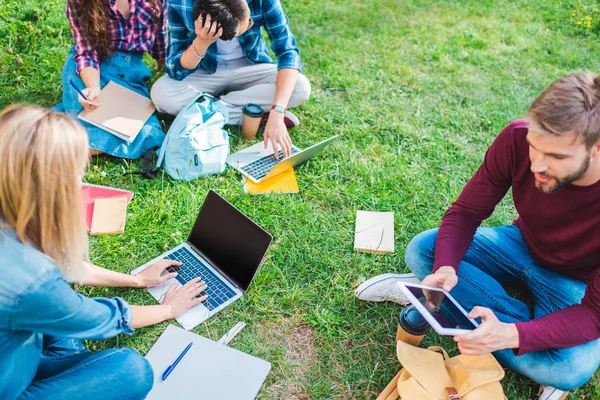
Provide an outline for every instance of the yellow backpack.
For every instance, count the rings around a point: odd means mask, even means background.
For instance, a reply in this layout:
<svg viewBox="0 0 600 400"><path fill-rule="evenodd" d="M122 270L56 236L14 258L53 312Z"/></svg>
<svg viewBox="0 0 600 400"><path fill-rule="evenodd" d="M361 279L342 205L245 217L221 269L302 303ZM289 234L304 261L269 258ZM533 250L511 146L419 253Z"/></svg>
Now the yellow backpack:
<svg viewBox="0 0 600 400"><path fill-rule="evenodd" d="M395 400L399 398L403 400L506 400L500 381L504 376L504 370L491 354L480 356L459 355L451 358L441 347L434 346L427 349L419 348L398 340L397 345L397 357L403 367L376 400Z"/></svg>

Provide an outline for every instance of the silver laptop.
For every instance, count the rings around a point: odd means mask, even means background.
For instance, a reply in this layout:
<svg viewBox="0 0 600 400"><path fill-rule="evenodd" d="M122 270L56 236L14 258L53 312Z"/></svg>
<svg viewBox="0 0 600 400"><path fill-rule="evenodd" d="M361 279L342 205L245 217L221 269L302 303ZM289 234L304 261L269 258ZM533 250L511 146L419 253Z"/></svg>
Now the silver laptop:
<svg viewBox="0 0 600 400"><path fill-rule="evenodd" d="M176 260L182 263L181 267L168 267L167 272L177 272L176 278L147 290L161 303L170 286L177 282L181 285L197 277L201 278L207 285L206 293L208 297L206 301L193 307L176 320L185 328L191 329L217 313L244 295L257 271L272 240L272 236L211 189L204 201L187 241L134 270L131 274L136 274L160 259Z"/></svg>
<svg viewBox="0 0 600 400"><path fill-rule="evenodd" d="M339 136L335 135L321 142L303 150L293 145L291 155L284 159L282 150L278 150L279 160L275 159L273 149L270 142L266 150L262 142L228 156L227 163L247 178L256 183L266 180L304 163L317 155L330 143Z"/></svg>

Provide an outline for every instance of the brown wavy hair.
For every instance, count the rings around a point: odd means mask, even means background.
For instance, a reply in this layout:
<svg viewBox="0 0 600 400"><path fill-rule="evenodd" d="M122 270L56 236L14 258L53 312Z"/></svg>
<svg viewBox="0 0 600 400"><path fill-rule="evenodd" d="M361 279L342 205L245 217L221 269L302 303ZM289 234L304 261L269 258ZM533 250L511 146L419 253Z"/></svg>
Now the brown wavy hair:
<svg viewBox="0 0 600 400"><path fill-rule="evenodd" d="M534 102L526 115L530 125L530 129L542 133L549 133L557 135L575 131L579 134L583 142L589 150L600 141L600 76L590 72L583 72L565 76L551 84Z"/></svg>
<svg viewBox="0 0 600 400"><path fill-rule="evenodd" d="M108 0L71 0L71 7L73 11L77 13L80 25L86 38L96 50L100 59L105 59L113 53L112 40L110 31L111 23L109 12ZM160 32L163 27L163 19L161 18L163 10L162 0L147 0L150 2L154 17L155 31Z"/></svg>

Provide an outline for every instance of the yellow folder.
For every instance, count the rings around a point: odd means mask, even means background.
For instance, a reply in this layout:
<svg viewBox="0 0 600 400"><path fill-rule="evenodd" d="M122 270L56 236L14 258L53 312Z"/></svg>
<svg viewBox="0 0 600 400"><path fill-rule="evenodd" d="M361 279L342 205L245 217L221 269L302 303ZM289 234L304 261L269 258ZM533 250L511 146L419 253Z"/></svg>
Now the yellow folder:
<svg viewBox="0 0 600 400"><path fill-rule="evenodd" d="M289 169L289 170L267 180L261 182L257 184L244 177L244 192L252 194L279 193L298 193L299 189L296 177L293 169Z"/></svg>

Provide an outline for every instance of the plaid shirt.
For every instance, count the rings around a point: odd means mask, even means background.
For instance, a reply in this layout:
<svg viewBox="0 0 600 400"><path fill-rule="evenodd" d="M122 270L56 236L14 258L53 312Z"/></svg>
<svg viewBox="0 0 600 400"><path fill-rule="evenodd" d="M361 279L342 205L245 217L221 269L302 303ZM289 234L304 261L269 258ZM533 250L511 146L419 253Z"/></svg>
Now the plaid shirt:
<svg viewBox="0 0 600 400"><path fill-rule="evenodd" d="M165 59L166 30L167 22L165 9L167 0L163 0L163 8L161 12L163 19L163 27L162 32L155 32L154 15L150 0L130 0L130 15L127 20L118 10L115 0L108 0L110 23L110 29L112 40L112 50L117 50L131 52L144 52L149 51L154 58L161 61ZM73 5L71 0L67 0L66 14L70 24L75 43L77 74L85 67L92 67L99 70L99 60L97 52L86 38L80 23L77 9Z"/></svg>
<svg viewBox="0 0 600 400"><path fill-rule="evenodd" d="M271 41L271 47L278 59L278 69L289 68L301 70L300 53L289 25L289 20L284 11L280 0L247 0L254 23L251 29L239 36L240 45L245 56L252 64L273 62L261 32L261 27L264 27ZM169 0L168 8L169 32L167 51L166 69L169 76L174 79L181 80L201 67L211 74L217 70L217 46L214 42L207 50L205 56L194 70L189 70L182 68L180 60L183 52L189 48L196 36L193 15L194 0Z"/></svg>

